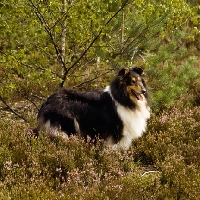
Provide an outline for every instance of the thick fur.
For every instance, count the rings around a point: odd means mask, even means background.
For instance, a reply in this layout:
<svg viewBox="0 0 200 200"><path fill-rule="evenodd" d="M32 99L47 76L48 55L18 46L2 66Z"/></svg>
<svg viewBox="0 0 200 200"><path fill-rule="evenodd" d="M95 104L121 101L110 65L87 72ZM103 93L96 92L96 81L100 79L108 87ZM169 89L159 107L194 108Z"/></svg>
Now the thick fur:
<svg viewBox="0 0 200 200"><path fill-rule="evenodd" d="M85 139L89 136L92 140L96 138L104 139L106 145L112 146L115 149L128 149L134 139L140 137L146 128L147 119L150 117L150 111L148 94L145 82L142 75L143 71L141 68L135 67L136 68L129 69L125 68L121 69L115 79L103 91L83 92L78 92L71 89L67 89L63 88L53 94L44 102L39 111L37 119L38 125L34 132L42 130L47 132L51 136L57 136L61 135L64 139L73 134L78 134Z"/></svg>

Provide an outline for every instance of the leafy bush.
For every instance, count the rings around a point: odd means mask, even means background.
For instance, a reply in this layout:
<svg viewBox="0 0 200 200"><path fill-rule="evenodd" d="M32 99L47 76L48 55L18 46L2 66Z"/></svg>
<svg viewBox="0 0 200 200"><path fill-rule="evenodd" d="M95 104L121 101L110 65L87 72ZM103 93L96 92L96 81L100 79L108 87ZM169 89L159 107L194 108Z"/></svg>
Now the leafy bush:
<svg viewBox="0 0 200 200"><path fill-rule="evenodd" d="M188 72L192 70L192 64L188 62L189 69L183 77L181 72L185 72L186 66L181 63L182 67L176 67L182 53L182 47L179 51L179 46L186 46L179 43L181 38L188 39L188 35L195 36L193 29L198 33L196 26L199 24L198 7L197 3L190 4L182 0L167 1L159 2L152 1L148 3L144 1L117 1L87 1L79 0L75 2L67 2L65 6L61 1L43 2L38 2L33 0L12 2L3 0L0 4L2 11L2 19L0 19L0 48L1 54L0 61L0 76L1 80L0 95L3 99L12 101L23 98L28 99L35 103L35 96L46 96L53 91L60 85L72 86L81 85L97 78L113 69L123 65L130 66L134 63L141 65L145 64L149 66L149 74L153 75L152 87L154 95L153 104L154 108L159 110L161 105L170 105L173 101L186 88L181 84L192 77ZM101 85L99 80L87 87L93 87L105 85L105 80ZM172 90L170 98L163 95ZM188 26L188 19L191 19L192 23ZM175 87L178 82L180 88L179 90ZM171 78L174 78L172 83L170 83ZM67 78L62 74L67 74Z"/></svg>

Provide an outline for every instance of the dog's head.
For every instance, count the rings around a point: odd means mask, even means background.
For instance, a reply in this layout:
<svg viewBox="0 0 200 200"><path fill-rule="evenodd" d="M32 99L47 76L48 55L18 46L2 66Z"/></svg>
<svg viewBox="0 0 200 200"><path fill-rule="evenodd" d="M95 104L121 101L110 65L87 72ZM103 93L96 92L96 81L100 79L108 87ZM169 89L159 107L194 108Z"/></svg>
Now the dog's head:
<svg viewBox="0 0 200 200"><path fill-rule="evenodd" d="M143 69L139 67L136 67L132 68L122 68L119 72L117 76L119 86L123 92L124 99L127 98L131 100L134 104L138 104L140 100L141 101L144 101L146 97L147 102L148 101L148 97L146 85L143 74Z"/></svg>

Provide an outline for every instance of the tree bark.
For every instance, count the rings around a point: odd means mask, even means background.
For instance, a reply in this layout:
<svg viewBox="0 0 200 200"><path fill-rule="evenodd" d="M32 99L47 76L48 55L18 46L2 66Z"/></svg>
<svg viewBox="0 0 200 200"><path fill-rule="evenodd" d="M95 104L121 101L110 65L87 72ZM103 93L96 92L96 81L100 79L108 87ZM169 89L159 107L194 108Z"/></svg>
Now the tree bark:
<svg viewBox="0 0 200 200"><path fill-rule="evenodd" d="M66 19L64 19L64 20L61 24L62 28L61 26L62 29L60 41L60 52L61 58L63 63L65 63L66 47ZM62 12L61 14L64 15L66 12L66 0L62 0L62 9L61 13ZM64 69L63 68L61 74L63 77L64 73Z"/></svg>

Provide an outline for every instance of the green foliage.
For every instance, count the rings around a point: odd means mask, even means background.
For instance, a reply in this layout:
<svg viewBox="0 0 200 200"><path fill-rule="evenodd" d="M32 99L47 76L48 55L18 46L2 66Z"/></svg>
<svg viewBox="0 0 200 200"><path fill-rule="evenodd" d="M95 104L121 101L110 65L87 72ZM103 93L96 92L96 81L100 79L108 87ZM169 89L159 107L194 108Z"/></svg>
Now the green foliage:
<svg viewBox="0 0 200 200"><path fill-rule="evenodd" d="M1 15L0 38L1 60L0 68L1 84L0 95L5 98L11 99L14 95L17 98L25 97L34 101L32 95L47 96L48 92L56 89L61 81L65 81L65 86L83 85L84 82L88 83L106 72L109 72L111 68L117 68L122 65L131 66L133 63L137 65L147 65L151 71L156 66L160 69L163 63L171 68L171 60L176 58L169 56L172 51L169 51L165 39L175 40L171 34L176 34L176 30L180 30L185 33L184 38L190 38L195 37L195 32L199 19L197 12L198 10L196 5L191 5L182 0L164 1L150 1L147 3L143 1L124 1L83 1L67 2L64 9L62 2L58 1L49 2L47 1L14 1L10 0L1 2ZM63 32L65 37L65 47L64 64L60 60L62 37ZM92 87L105 85L105 81L93 82ZM190 19L192 23L191 29L186 22ZM67 78L63 77L63 71L67 72ZM163 57L160 61L156 55ZM158 91L156 89L155 96L157 98ZM180 44L176 42L173 47ZM174 62L174 68L178 63ZM95 59L100 58L100 62ZM124 6L122 10L119 9Z"/></svg>
<svg viewBox="0 0 200 200"><path fill-rule="evenodd" d="M2 4L2 23L3 29L0 30L1 52L1 69L0 67L1 84L0 95L6 98L10 98L14 96L18 98L30 96L31 93L44 94L47 90L50 83L53 84L55 75L50 73L49 62L47 56L48 52L44 53L44 49L48 44L47 36L41 31L41 27L36 20L33 12L32 14L30 7L26 3L26 1L12 2L4 1ZM41 49L39 48L43 47L43 54L41 54L41 51L37 51L37 48ZM41 46L37 45L40 44Z"/></svg>
<svg viewBox="0 0 200 200"><path fill-rule="evenodd" d="M149 54L147 57L146 68L148 80L150 84L150 89L152 105L152 109L156 112L164 108L173 104L175 99L178 99L189 90L190 85L197 79L200 72L198 68L194 65L196 58L191 56L187 60L183 57L186 55L186 48L184 47L176 48L181 41L182 36L183 37L182 32L177 32L173 36L171 41L167 42L167 44L159 46L156 55Z"/></svg>

